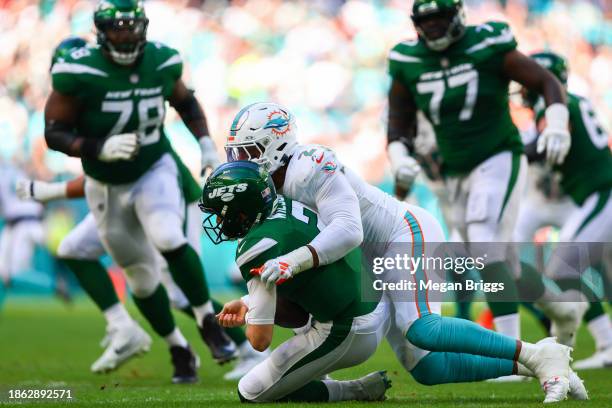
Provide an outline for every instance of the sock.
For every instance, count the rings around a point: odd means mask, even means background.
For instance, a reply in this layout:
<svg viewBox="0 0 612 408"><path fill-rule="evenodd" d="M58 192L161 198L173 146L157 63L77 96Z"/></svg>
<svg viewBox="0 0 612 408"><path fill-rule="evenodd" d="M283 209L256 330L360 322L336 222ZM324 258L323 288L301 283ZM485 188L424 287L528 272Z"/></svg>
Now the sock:
<svg viewBox="0 0 612 408"><path fill-rule="evenodd" d="M161 337L165 337L171 334L174 330L176 326L170 308L170 303L166 292L163 286L160 284L150 296L142 298L133 296L134 302L142 314L147 320L155 332Z"/></svg>
<svg viewBox="0 0 612 408"><path fill-rule="evenodd" d="M124 306L119 302L104 310L103 313L108 325L111 326L123 326L133 324L133 320L132 320Z"/></svg>
<svg viewBox="0 0 612 408"><path fill-rule="evenodd" d="M179 327L175 327L173 331L168 335L164 337L164 339L168 344L170 347L175 346L183 347L184 348L188 346L188 343L186 339L178 328Z"/></svg>
<svg viewBox="0 0 612 408"><path fill-rule="evenodd" d="M437 352L432 352L419 361L419 363L410 372L414 379L421 384L426 385L432 385L450 383L482 381L487 379L496 378L513 374L515 363L511 360L487 357L463 353Z"/></svg>
<svg viewBox="0 0 612 408"><path fill-rule="evenodd" d="M510 271L505 262L495 262L485 266L481 272L481 277L485 282L498 283L504 283L504 291L484 293L491 311L495 317L518 313L518 294L516 284Z"/></svg>
<svg viewBox="0 0 612 408"><path fill-rule="evenodd" d="M598 317L591 320L588 324L588 329L595 341L596 349L601 350L611 346L612 344L612 326L610 318L608 314L603 314Z"/></svg>
<svg viewBox="0 0 612 408"><path fill-rule="evenodd" d="M299 389L290 393L278 401L287 402L324 402L331 401L327 385L322 381L312 381Z"/></svg>
<svg viewBox="0 0 612 408"><path fill-rule="evenodd" d="M204 317L209 314L214 314L214 310L213 306L212 301L208 300L208 301L201 305L196 307L192 307L193 312L195 316L197 325L201 326Z"/></svg>
<svg viewBox="0 0 612 408"><path fill-rule="evenodd" d="M247 341L244 330L240 327L236 327L234 328L224 328L224 330L236 345L240 346L244 344L249 344L250 345ZM212 302L214 309L214 313L218 313L222 311L223 305L222 304L213 299L212 298Z"/></svg>
<svg viewBox="0 0 612 408"><path fill-rule="evenodd" d="M463 353L514 360L518 342L516 339L486 329L468 320L440 316L435 314L429 314L418 319L412 324L405 337L413 344L420 348L431 351Z"/></svg>
<svg viewBox="0 0 612 408"><path fill-rule="evenodd" d="M525 262L521 262L521 274L520 278L516 280L517 289L520 294L522 300L534 301L540 298L544 293L545 287L542 275L537 271L535 267L530 264Z"/></svg>
<svg viewBox="0 0 612 408"><path fill-rule="evenodd" d="M505 315L504 316L494 317L493 321L497 332L516 339L520 339L520 317L518 313L513 314Z"/></svg>
<svg viewBox="0 0 612 408"><path fill-rule="evenodd" d="M101 311L105 310L120 302L118 298L111 280L106 270L98 260L63 259L63 261L74 274L80 285Z"/></svg>
<svg viewBox="0 0 612 408"><path fill-rule="evenodd" d="M174 250L162 253L168 264L168 268L175 282L185 295L193 307L203 306L209 299L208 287L205 278L204 270L200 259L194 249L189 244L185 244Z"/></svg>

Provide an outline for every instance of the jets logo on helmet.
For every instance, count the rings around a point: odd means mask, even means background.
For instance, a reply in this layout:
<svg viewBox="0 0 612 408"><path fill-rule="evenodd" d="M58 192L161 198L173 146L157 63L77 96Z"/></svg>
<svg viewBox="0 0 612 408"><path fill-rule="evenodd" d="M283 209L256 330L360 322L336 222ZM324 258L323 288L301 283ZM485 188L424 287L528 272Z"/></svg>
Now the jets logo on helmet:
<svg viewBox="0 0 612 408"><path fill-rule="evenodd" d="M238 193L246 191L248 184L244 183L239 184L221 187L213 189L208 195L210 199L218 197L224 202L228 202L234 199L235 195L234 193Z"/></svg>
<svg viewBox="0 0 612 408"><path fill-rule="evenodd" d="M289 110L275 103L264 102L251 104L240 110L233 121L225 148L229 162L240 160L248 160L260 164L266 171L273 172L288 161L291 151L297 146L296 133L296 126L294 117Z"/></svg>

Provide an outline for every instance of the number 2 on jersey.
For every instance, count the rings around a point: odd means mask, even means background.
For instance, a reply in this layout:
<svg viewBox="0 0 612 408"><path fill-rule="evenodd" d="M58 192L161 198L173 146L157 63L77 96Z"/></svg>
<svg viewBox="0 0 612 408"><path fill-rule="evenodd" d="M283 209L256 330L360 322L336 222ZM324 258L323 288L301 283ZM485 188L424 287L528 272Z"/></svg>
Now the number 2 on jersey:
<svg viewBox="0 0 612 408"><path fill-rule="evenodd" d="M165 107L162 95L157 97L145 98L139 101L137 105L139 126L138 131L138 136L141 147L143 146L156 143L160 138L160 129L165 113ZM102 104L102 112L115 113L120 113L117 121L109 133L109 135L116 135L122 133L130 118L134 109L134 101L130 100L122 100L120 101L104 101ZM153 116L149 113L153 110L156 112Z"/></svg>
<svg viewBox="0 0 612 408"><path fill-rule="evenodd" d="M448 77L448 87L451 88L467 85L464 105L459 115L460 121L466 121L471 119L478 92L478 72L475 70L469 70L464 72ZM440 125L440 107L446 88L444 80L438 80L417 83L417 91L421 94L432 94L429 105L430 116L434 125Z"/></svg>

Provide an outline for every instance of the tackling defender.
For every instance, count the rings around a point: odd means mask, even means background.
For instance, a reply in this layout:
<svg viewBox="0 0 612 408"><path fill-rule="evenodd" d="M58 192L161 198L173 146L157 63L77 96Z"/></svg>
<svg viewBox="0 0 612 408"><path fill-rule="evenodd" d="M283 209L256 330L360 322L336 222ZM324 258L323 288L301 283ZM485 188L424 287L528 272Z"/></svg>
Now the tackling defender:
<svg viewBox="0 0 612 408"><path fill-rule="evenodd" d="M169 150L169 143L164 134L163 123L167 100L175 108L202 148L202 168L215 167L219 162L214 144L208 133L205 116L198 102L182 81L182 61L176 50L145 40L148 21L141 2L133 0L106 0L99 3L94 13L98 45L79 48L53 66L52 75L53 89L45 106L45 138L50 148L81 159L87 177L86 196L103 244L116 262L125 270L136 304L158 334L163 337L173 346L186 343L175 328L166 291L160 283L159 268L155 261L155 252L159 251L165 259L174 280L189 300L201 335L218 363L232 359L236 348L216 322L203 271L198 255L188 243L182 228L184 220L185 206L177 179L179 172Z"/></svg>
<svg viewBox="0 0 612 408"><path fill-rule="evenodd" d="M398 253L424 257L435 256L437 247L444 242L444 234L437 220L423 209L399 201L363 181L359 176L339 162L331 150L319 145L299 145L296 139L296 120L286 108L274 103L255 103L244 108L237 114L232 124L226 147L229 161L244 160L254 161L270 171L277 190L293 200L298 200L320 213L321 231L311 241L288 252L267 260L262 267L260 278L268 287L289 280L311 269L315 271L340 259L361 244L364 235L368 243L377 243L374 256L394 258ZM516 340L487 331L468 321L440 316L441 302L431 302L425 291L399 292L385 292L392 316L391 325L387 338L402 365L418 380L430 384L492 378L512 374L516 348ZM546 402L562 400L568 392L569 384L567 366L569 362L569 349L553 343L542 343L542 358L549 353L560 366L536 372L546 391ZM389 270L381 277L388 282L398 282L409 278L407 270ZM415 279L421 281L426 280L424 269L417 269ZM467 366L480 369L463 370ZM481 342L483 336L491 341Z"/></svg>

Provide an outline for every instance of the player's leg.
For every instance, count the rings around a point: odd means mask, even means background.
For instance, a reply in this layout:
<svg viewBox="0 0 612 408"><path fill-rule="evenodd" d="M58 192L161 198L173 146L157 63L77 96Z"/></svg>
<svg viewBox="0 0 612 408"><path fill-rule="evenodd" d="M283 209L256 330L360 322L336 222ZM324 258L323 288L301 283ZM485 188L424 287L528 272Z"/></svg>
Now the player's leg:
<svg viewBox="0 0 612 408"><path fill-rule="evenodd" d="M89 213L62 241L59 246L57 255L74 274L83 289L101 311L107 323L106 335L101 344L107 351L91 365L92 372L104 372L113 370L130 358L149 350L151 339L131 317L124 306L119 300L109 275L99 259L106 252L100 240L93 215ZM126 349L124 353L116 353L108 351L109 348ZM116 335L116 341L112 341Z"/></svg>
<svg viewBox="0 0 612 408"><path fill-rule="evenodd" d="M169 155L165 155L144 175L135 184L131 198L133 200L136 217L153 245L165 259L173 279L188 299L192 307L201 336L210 349L214 359L220 363L234 359L236 352L236 348L232 341L217 323L209 293L202 264L196 251L188 242L184 229L186 206L178 182L178 170L175 162Z"/></svg>
<svg viewBox="0 0 612 408"><path fill-rule="evenodd" d="M526 180L526 161L523 156L509 152L502 152L488 159L475 168L470 174L465 215L466 233L473 256L484 256L485 267L480 271L482 279L486 282L504 283L504 290L485 294L494 318L495 327L499 332L515 338L520 338L520 322L518 312L518 294L514 280L518 273L518 257L510 248L514 226L518 214L519 204Z"/></svg>
<svg viewBox="0 0 612 408"><path fill-rule="evenodd" d="M0 232L0 279L3 285L7 287L10 285L11 276L12 272L9 267L13 261L11 259L12 255L12 244L14 241L12 238L12 226L5 224Z"/></svg>
<svg viewBox="0 0 612 408"><path fill-rule="evenodd" d="M386 304L381 302L373 313L353 318L348 318L326 323L315 322L309 330L296 335L276 348L267 359L259 364L240 380L238 387L239 398L245 402L262 402L283 401L304 402L352 400L377 400L382 398L389 385L384 373L376 372L357 380L347 381L317 380L326 374L341 369L357 365L368 359L375 351L390 323Z"/></svg>
<svg viewBox="0 0 612 408"><path fill-rule="evenodd" d="M189 346L187 341L175 324L170 308L167 293L161 284L159 267L155 261L154 250L133 210L131 201L134 185L111 186L102 184L88 177L86 185L86 195L89 207L95 219L100 238L106 248L117 264L123 268L136 305L156 333L169 345L174 367L173 382L178 383L193 382L197 380L197 367L200 362Z"/></svg>
<svg viewBox="0 0 612 408"><path fill-rule="evenodd" d="M584 316L588 328L595 340L597 350L595 354L584 360L576 361L574 365L576 369L584 369L604 367L612 364L612 326L609 315L604 311L597 295L591 290L590 286L582 281L582 272L588 267L595 267L604 263L604 258L609 253L604 244L612 241L612 194L610 190L596 193L587 198L584 204L572 214L561 230L560 238L561 242L572 242L577 244L564 244L555 251L546 271L555 279L561 289L574 292L579 291L590 302L589 307Z"/></svg>

